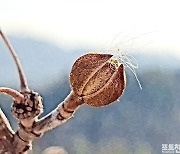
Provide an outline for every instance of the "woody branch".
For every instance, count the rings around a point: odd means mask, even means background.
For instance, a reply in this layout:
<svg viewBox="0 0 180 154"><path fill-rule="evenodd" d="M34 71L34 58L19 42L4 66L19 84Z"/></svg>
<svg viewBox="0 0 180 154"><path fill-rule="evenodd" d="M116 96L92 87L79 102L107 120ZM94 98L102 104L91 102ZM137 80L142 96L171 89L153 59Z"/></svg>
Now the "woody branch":
<svg viewBox="0 0 180 154"><path fill-rule="evenodd" d="M72 68L70 75L70 82L72 90L65 100L61 103L50 113L44 117L38 120L39 115L43 112L43 106L41 97L38 93L31 91L28 87L27 81L24 74L19 60L14 49L6 37L0 29L0 33L12 56L15 62L19 74L20 82L20 87L21 91L19 92L13 89L4 87L0 87L0 93L4 93L9 95L13 97L14 102L11 109L14 116L18 121L19 125L19 129L15 133L12 129L7 119L0 109L0 124L2 124L0 128L0 153L19 154L19 153L24 154L31 148L33 141L37 138L42 136L46 132L64 123L70 119L74 114L77 109L83 104L87 104L94 107L99 107L107 105L113 102L119 98L122 94L125 88L125 75L124 68L123 64L119 64L116 59L112 59L112 55L106 54L94 54L92 53L84 55L77 59Z"/></svg>

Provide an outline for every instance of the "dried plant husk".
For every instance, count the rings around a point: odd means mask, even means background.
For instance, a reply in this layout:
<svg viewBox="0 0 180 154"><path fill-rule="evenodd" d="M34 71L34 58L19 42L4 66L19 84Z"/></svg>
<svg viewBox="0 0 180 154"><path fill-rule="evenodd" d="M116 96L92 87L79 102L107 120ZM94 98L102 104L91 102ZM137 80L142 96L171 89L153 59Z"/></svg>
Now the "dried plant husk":
<svg viewBox="0 0 180 154"><path fill-rule="evenodd" d="M111 57L114 55L106 54L91 53L82 56L78 59L77 59L72 68L70 75L70 82L73 92L82 97L85 103L91 106L98 107L104 106L109 104L117 100L122 94L125 88L126 84L126 80L124 68L123 64L119 64L117 60Z"/></svg>

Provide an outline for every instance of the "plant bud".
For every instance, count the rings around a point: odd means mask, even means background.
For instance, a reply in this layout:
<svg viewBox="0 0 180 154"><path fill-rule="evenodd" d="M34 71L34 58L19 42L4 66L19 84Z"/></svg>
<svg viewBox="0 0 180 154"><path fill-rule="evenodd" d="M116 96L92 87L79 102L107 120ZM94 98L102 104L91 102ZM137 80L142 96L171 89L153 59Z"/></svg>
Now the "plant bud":
<svg viewBox="0 0 180 154"><path fill-rule="evenodd" d="M73 90L75 94L82 97L85 103L91 106L98 107L110 104L111 103L118 99L122 94L125 88L126 81L125 80L125 75L124 68L123 64L119 64L118 60L117 60L111 57L114 55L106 54L89 53L89 54L84 55L77 59L72 68L70 75L70 82L72 89Z"/></svg>

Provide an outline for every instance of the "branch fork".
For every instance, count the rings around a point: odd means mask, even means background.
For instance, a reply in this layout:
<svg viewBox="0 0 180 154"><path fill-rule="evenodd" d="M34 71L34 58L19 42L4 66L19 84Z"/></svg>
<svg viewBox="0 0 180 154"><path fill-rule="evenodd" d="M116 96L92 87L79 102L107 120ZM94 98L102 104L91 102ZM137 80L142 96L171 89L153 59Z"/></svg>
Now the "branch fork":
<svg viewBox="0 0 180 154"><path fill-rule="evenodd" d="M19 128L15 133L12 129L7 119L2 110L0 110L0 153L17 154L25 154L31 147L34 140L42 136L46 132L64 123L70 119L81 105L86 104L95 107L101 107L110 104L118 99L122 94L125 88L126 84L126 80L124 68L123 64L119 64L116 59L113 58L113 55L108 54L104 54L92 53L86 54L77 59L72 68L70 75L70 83L72 90L65 100L58 105L52 112L40 119L39 120L39 115L43 112L43 108L42 97L38 93L34 92L28 88L28 84L19 60L14 49L2 31L0 29L0 34L2 38L7 46L16 64L20 80L20 92L16 90L10 88L4 87L0 87L0 93L3 93L12 96L14 101L11 109L13 116L18 120Z"/></svg>

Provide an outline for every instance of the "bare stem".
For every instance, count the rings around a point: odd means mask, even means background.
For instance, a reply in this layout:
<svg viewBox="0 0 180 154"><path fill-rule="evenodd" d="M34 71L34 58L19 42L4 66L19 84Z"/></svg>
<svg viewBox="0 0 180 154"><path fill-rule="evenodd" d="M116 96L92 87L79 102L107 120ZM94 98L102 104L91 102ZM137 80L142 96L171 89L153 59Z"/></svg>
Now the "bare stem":
<svg viewBox="0 0 180 154"><path fill-rule="evenodd" d="M8 94L8 95L12 96L15 101L20 102L24 99L24 96L19 92L13 89L4 87L0 87L0 93Z"/></svg>
<svg viewBox="0 0 180 154"><path fill-rule="evenodd" d="M14 132L11 127L8 120L1 109L0 110L0 153L4 153L9 152L10 154L13 149L12 144L12 143Z"/></svg>
<svg viewBox="0 0 180 154"><path fill-rule="evenodd" d="M21 90L22 92L29 91L29 90L26 78L24 74L23 70L21 66L21 64L17 55L13 47L8 39L5 35L1 30L0 28L0 34L2 38L7 46L16 64L18 70L20 81L21 86Z"/></svg>
<svg viewBox="0 0 180 154"><path fill-rule="evenodd" d="M55 109L49 114L43 118L38 121L34 120L34 125L30 127L26 127L25 125L19 125L20 127L16 133L15 134L13 140L13 146L17 148L13 149L15 150L15 154L19 154L20 153L25 154L31 147L32 142L37 138L38 138L44 134L46 132L58 126L63 124L71 118L76 110L77 110L79 106L83 104L83 102L82 98L76 95L72 92L71 92L67 98L61 103L60 102L59 106Z"/></svg>
<svg viewBox="0 0 180 154"><path fill-rule="evenodd" d="M72 91L67 98L61 103L60 102L59 106L55 109L49 114L35 123L33 130L34 132L39 134L40 133L45 133L45 132L54 128L64 123L68 120L73 117L73 115L78 108L78 107L84 103L81 97L75 95Z"/></svg>

